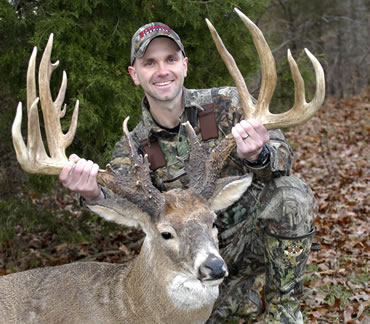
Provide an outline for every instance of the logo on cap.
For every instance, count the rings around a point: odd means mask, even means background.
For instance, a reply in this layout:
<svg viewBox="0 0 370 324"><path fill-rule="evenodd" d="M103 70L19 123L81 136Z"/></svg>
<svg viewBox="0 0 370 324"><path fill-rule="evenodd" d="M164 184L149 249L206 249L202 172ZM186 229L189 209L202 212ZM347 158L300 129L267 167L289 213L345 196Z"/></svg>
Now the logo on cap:
<svg viewBox="0 0 370 324"><path fill-rule="evenodd" d="M154 32L164 32L171 33L171 29L167 26L163 25L154 25L148 27L139 33L139 35L140 39L141 39Z"/></svg>

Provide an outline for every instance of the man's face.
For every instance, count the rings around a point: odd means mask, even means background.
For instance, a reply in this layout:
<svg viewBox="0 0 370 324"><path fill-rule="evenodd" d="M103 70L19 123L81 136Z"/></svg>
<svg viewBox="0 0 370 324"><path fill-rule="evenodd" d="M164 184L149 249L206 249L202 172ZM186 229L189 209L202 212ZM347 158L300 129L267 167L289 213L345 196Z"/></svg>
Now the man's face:
<svg viewBox="0 0 370 324"><path fill-rule="evenodd" d="M187 73L187 58L184 58L182 53L174 41L165 37L158 37L153 40L148 47L144 56L140 58L136 58L134 65L129 67L129 72L135 84L141 86L149 100L152 99L159 101L173 101L180 96L181 96L184 79Z"/></svg>

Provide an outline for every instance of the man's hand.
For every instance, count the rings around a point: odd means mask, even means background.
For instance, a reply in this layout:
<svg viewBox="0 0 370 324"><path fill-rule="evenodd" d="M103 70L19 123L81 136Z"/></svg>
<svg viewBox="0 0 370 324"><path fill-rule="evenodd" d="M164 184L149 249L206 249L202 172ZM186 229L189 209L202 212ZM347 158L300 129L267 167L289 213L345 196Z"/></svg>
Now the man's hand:
<svg viewBox="0 0 370 324"><path fill-rule="evenodd" d="M99 170L99 166L91 161L87 161L79 157L75 154L72 154L69 158L68 164L64 167L59 176L60 181L62 182L64 186L71 190L80 194L88 201L98 200L104 198L104 196L99 186L98 186L96 178Z"/></svg>
<svg viewBox="0 0 370 324"><path fill-rule="evenodd" d="M235 139L237 146L237 153L240 158L245 159L251 161L255 161L258 157L261 152L263 147L269 140L269 135L266 128L257 120L251 119L249 120L243 120L232 128L232 134Z"/></svg>

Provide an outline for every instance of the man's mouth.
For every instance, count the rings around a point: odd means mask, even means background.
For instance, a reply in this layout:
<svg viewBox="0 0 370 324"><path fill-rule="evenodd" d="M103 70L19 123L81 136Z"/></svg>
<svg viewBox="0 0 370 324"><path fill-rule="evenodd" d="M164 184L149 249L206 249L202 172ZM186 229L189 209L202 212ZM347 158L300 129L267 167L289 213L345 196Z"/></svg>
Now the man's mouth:
<svg viewBox="0 0 370 324"><path fill-rule="evenodd" d="M157 86L164 86L168 85L173 81L169 80L171 81L157 82L155 82L154 85Z"/></svg>

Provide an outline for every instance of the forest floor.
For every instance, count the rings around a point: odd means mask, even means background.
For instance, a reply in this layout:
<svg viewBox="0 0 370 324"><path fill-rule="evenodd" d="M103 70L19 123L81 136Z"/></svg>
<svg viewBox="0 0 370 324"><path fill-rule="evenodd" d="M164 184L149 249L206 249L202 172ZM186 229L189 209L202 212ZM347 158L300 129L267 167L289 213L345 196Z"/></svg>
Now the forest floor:
<svg viewBox="0 0 370 324"><path fill-rule="evenodd" d="M316 115L306 124L284 132L295 153L294 173L311 187L318 201L319 213L316 221L317 231L313 241L321 244L321 249L311 253L306 271L303 295L300 300L306 323L336 323L361 324L370 323L370 299L369 276L370 253L369 242L369 193L369 118L370 94L368 90L364 95L340 100L329 99ZM59 265L75 261L92 260L120 263L133 259L140 249L143 237L141 231L130 229L123 229L116 225L107 223L79 206L78 197L67 192L58 186L51 194L40 194L31 189L20 188L17 195L6 201L0 201L0 275L37 267ZM247 318L235 318L227 323L253 323ZM262 323L262 315L252 322Z"/></svg>

